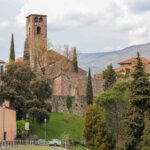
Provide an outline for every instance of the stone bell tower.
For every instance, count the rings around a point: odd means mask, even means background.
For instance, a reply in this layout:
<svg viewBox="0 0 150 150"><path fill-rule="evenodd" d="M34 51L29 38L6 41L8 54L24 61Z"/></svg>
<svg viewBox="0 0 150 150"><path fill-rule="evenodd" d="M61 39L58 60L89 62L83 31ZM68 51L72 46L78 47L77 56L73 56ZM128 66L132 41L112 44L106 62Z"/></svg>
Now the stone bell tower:
<svg viewBox="0 0 150 150"><path fill-rule="evenodd" d="M47 17L46 15L38 14L32 14L26 17L26 39L28 42L29 51L30 61L30 65L32 69L36 67L37 66L37 62L42 61L44 61L44 59L47 49ZM45 62L40 62L43 63Z"/></svg>

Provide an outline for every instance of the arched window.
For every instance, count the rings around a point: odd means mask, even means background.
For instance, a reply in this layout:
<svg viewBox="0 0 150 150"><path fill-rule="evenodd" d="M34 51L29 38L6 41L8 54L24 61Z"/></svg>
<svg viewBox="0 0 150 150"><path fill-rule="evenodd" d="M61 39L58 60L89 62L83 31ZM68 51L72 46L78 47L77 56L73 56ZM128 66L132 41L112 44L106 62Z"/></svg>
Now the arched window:
<svg viewBox="0 0 150 150"><path fill-rule="evenodd" d="M40 24L42 21L43 23L43 18L41 16L39 19Z"/></svg>
<svg viewBox="0 0 150 150"><path fill-rule="evenodd" d="M37 34L40 34L41 32L41 27L37 27Z"/></svg>
<svg viewBox="0 0 150 150"><path fill-rule="evenodd" d="M35 17L34 20L36 22L38 22L38 17Z"/></svg>

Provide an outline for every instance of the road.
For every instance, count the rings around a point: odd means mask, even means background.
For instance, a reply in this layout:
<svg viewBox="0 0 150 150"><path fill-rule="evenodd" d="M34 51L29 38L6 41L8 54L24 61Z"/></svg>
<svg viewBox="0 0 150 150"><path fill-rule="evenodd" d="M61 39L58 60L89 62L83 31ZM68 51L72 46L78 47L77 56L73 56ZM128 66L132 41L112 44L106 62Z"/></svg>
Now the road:
<svg viewBox="0 0 150 150"><path fill-rule="evenodd" d="M65 150L67 149L60 147L56 147L58 148L54 147L58 150Z"/></svg>

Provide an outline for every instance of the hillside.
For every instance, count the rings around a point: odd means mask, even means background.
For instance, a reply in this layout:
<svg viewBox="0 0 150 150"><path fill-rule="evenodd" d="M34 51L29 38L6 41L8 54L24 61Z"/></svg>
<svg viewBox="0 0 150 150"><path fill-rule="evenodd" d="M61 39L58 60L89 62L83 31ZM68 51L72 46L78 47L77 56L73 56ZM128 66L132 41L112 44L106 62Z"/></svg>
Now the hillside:
<svg viewBox="0 0 150 150"><path fill-rule="evenodd" d="M78 58L79 66L84 69L87 70L88 70L89 66L91 67L92 71L92 73L95 73L100 72L105 69L107 65L111 64L115 67L119 65L117 63L122 61L131 57L135 57L138 50L140 52L141 56L145 57L150 59L150 43L147 43L147 44L131 46L132 47L123 48L125 49L110 52L98 53L83 53L79 54Z"/></svg>
<svg viewBox="0 0 150 150"><path fill-rule="evenodd" d="M83 139L84 122L84 118L82 117L75 116L71 114L65 113L52 113L50 117L50 119L47 125L47 139L57 138L61 139L59 138L65 133L69 134L71 138L75 139L79 139L79 140ZM44 124L40 125L35 123L31 125L31 134L34 135L38 135L39 138L45 138L45 126Z"/></svg>

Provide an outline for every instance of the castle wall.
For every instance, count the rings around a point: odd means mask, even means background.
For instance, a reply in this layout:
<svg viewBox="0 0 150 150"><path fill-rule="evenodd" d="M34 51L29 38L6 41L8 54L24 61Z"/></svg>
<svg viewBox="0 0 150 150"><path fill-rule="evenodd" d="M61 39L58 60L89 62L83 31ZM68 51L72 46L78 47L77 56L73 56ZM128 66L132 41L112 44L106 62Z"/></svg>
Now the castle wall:
<svg viewBox="0 0 150 150"><path fill-rule="evenodd" d="M98 78L92 78L93 94L93 96L97 96L100 95L101 92L102 94L103 90L103 86L104 82L102 76Z"/></svg>
<svg viewBox="0 0 150 150"><path fill-rule="evenodd" d="M86 96L87 77L88 76L81 74L83 75L75 74L77 73L73 73L69 74L61 76L58 78L54 80L53 93L54 95L65 96L69 96L67 95L74 96ZM92 78L93 91L93 95L96 96L100 94L103 90L103 80L101 79Z"/></svg>
<svg viewBox="0 0 150 150"><path fill-rule="evenodd" d="M86 97L83 96L77 97L72 96L72 110L71 108L72 113L79 116L83 116L85 114L86 108ZM52 105L52 112L68 112L67 105L67 96L59 96L53 95L51 99L50 100L50 101Z"/></svg>

